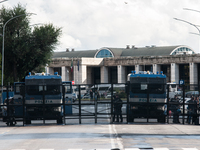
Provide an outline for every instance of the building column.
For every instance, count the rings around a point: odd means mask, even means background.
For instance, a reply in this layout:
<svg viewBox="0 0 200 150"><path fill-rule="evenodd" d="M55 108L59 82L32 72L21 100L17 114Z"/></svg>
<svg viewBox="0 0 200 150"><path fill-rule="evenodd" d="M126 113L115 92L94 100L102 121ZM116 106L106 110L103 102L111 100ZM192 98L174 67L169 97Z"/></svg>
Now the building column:
<svg viewBox="0 0 200 150"><path fill-rule="evenodd" d="M102 66L100 69L101 75L100 79L101 77L101 83L108 83L108 67Z"/></svg>
<svg viewBox="0 0 200 150"><path fill-rule="evenodd" d="M91 67L87 67L87 84L92 84L92 78L93 80L92 73L92 68Z"/></svg>
<svg viewBox="0 0 200 150"><path fill-rule="evenodd" d="M157 74L158 71L160 74L161 69L161 65L155 64L153 64L153 73L156 74Z"/></svg>
<svg viewBox="0 0 200 150"><path fill-rule="evenodd" d="M171 83L176 82L174 83L179 84L179 65L175 63L171 63Z"/></svg>
<svg viewBox="0 0 200 150"><path fill-rule="evenodd" d="M87 66L85 65L81 65L81 67L79 69L81 68L81 74L78 75L81 75L81 84L87 84Z"/></svg>
<svg viewBox="0 0 200 150"><path fill-rule="evenodd" d="M71 72L71 67L69 70L69 81L73 81L74 80L73 76L73 72ZM76 83L75 82L75 84L76 84Z"/></svg>
<svg viewBox="0 0 200 150"><path fill-rule="evenodd" d="M171 66L167 66L167 69L166 80L167 78L166 82L170 82L171 80Z"/></svg>
<svg viewBox="0 0 200 150"><path fill-rule="evenodd" d="M62 73L62 81L68 81L67 78L67 68L64 66L61 67L62 71L61 69Z"/></svg>
<svg viewBox="0 0 200 150"><path fill-rule="evenodd" d="M66 81L70 81L70 67L66 67L67 74L66 77Z"/></svg>
<svg viewBox="0 0 200 150"><path fill-rule="evenodd" d="M141 65L135 65L135 69L136 73L139 73L139 71L143 71L143 66Z"/></svg>
<svg viewBox="0 0 200 150"><path fill-rule="evenodd" d="M125 78L126 80L125 73L125 67L121 65L118 65L117 68L118 79L118 83L126 83Z"/></svg>
<svg viewBox="0 0 200 150"><path fill-rule="evenodd" d="M49 74L53 75L54 73L54 68L50 67L45 68L47 69L46 72L47 70L47 74Z"/></svg>
<svg viewBox="0 0 200 150"><path fill-rule="evenodd" d="M73 73L71 73L71 68L70 67L66 67L65 65L65 73L63 68L62 69L62 80L64 78L66 79L62 81L72 81L72 76L69 75ZM63 76L63 74L64 72L65 74L65 76Z"/></svg>
<svg viewBox="0 0 200 150"><path fill-rule="evenodd" d="M83 65L79 65L79 69L78 71L78 66L74 66L74 70L73 70L75 82L75 84L87 84L87 66Z"/></svg>
<svg viewBox="0 0 200 150"><path fill-rule="evenodd" d="M79 67L79 72L77 71L78 67L77 66L73 66L73 79L75 84L80 84L79 80L78 76L79 78L80 66ZM77 74L77 72L78 72L78 73Z"/></svg>
<svg viewBox="0 0 200 150"><path fill-rule="evenodd" d="M195 63L190 63L189 70L190 68L190 84L198 84L198 73L197 64Z"/></svg>

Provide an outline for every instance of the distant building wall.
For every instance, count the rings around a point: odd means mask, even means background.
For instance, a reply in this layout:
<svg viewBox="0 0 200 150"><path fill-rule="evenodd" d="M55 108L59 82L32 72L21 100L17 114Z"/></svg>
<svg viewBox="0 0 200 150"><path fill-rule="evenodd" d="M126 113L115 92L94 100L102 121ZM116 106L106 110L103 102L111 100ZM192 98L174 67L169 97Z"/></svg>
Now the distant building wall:
<svg viewBox="0 0 200 150"><path fill-rule="evenodd" d="M108 83L109 75L108 71L108 67L117 67L117 73L118 83L121 83L126 82L126 67L131 66L135 66L136 73L145 69L141 66L148 65L152 65L153 67L153 72L156 73L162 71L161 68L162 65L169 65L168 69L167 67L167 72L169 73L169 77L167 78L171 80L170 82L174 82L179 83L179 65L182 64L189 64L190 70L190 83L193 84L197 84L199 79L198 70L199 70L198 65L200 62L200 55L198 54L194 54L192 55L173 55L167 56L141 57L128 57L106 58L73 58L73 74L72 78L68 69L71 65L71 58L62 59L56 58L57 59L52 59L51 64L48 65L47 70L50 74L53 74L54 67L61 67L62 71L63 80L73 80L80 84L91 84L92 82L92 68L95 67L100 67L100 77L101 83ZM78 69L77 63L79 59L79 72Z"/></svg>

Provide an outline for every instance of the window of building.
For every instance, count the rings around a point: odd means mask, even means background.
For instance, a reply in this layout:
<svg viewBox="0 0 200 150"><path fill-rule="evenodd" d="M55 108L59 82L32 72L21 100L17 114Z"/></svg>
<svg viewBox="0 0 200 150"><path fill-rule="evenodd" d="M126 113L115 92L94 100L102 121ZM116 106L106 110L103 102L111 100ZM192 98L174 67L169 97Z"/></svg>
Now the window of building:
<svg viewBox="0 0 200 150"><path fill-rule="evenodd" d="M194 54L194 53L191 49L184 47L182 47L177 49L171 54L173 55L186 54Z"/></svg>
<svg viewBox="0 0 200 150"><path fill-rule="evenodd" d="M58 67L54 68L54 73L57 72L58 72L58 75L62 76L61 67Z"/></svg>
<svg viewBox="0 0 200 150"><path fill-rule="evenodd" d="M102 58L109 57L113 57L112 53L108 50L107 49L104 49L100 50L96 56L96 58Z"/></svg>

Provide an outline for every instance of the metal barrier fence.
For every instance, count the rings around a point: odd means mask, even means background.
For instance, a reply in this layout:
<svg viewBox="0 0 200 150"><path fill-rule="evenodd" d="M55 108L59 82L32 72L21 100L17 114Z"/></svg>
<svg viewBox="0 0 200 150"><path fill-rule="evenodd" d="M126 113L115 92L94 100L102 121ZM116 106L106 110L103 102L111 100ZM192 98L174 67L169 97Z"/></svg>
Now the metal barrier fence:
<svg viewBox="0 0 200 150"><path fill-rule="evenodd" d="M105 124L118 122L129 123L133 122L136 123L144 122L161 123L180 123L184 124L188 123L199 124L199 85L181 85L175 84L176 88L174 88L170 85L162 85L167 87L165 92L164 101L160 101L158 95L156 98L155 94L151 93L151 85L147 85L145 96L139 97L143 94L131 95L136 97L131 97L130 88L130 84L99 84L95 85L72 85L72 92L68 94L62 89L64 89L63 85L60 85L61 93L60 101L55 101L55 94L48 98L45 92L45 86L42 86L41 92L40 94L42 98L40 99L25 96L25 92L26 86L19 87L22 91L18 92L18 96L16 99L16 92L9 86L6 87L2 101L0 119L1 117L0 126L8 126L17 125L22 126L30 124L49 124L56 123L54 124L97 123ZM117 95L121 100L120 102L116 95Z"/></svg>

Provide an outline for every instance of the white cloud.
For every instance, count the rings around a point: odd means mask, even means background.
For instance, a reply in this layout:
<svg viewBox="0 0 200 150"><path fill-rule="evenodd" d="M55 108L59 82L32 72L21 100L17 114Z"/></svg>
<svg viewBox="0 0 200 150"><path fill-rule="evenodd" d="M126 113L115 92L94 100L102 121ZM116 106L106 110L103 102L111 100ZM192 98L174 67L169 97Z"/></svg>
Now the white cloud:
<svg viewBox="0 0 200 150"><path fill-rule="evenodd" d="M192 11L184 10L182 8L188 8L198 10L200 4L199 0L155 0L96 0L47 0L49 1L41 0L33 0L29 1L25 0L10 0L1 4L11 7L11 6L15 6L20 2L21 4L26 5L27 11L37 13L37 16L31 16L32 23L52 23L56 26L63 28L63 34L60 40L60 44L56 50L64 50L67 48L74 48L80 50L97 49L103 47L125 47L127 44L139 46L154 45L164 46L173 45L187 45L195 50L199 50L199 36L190 34L189 32L193 32L198 33L198 30L194 27L186 23L174 20L173 18L178 18L200 25L200 13Z"/></svg>

